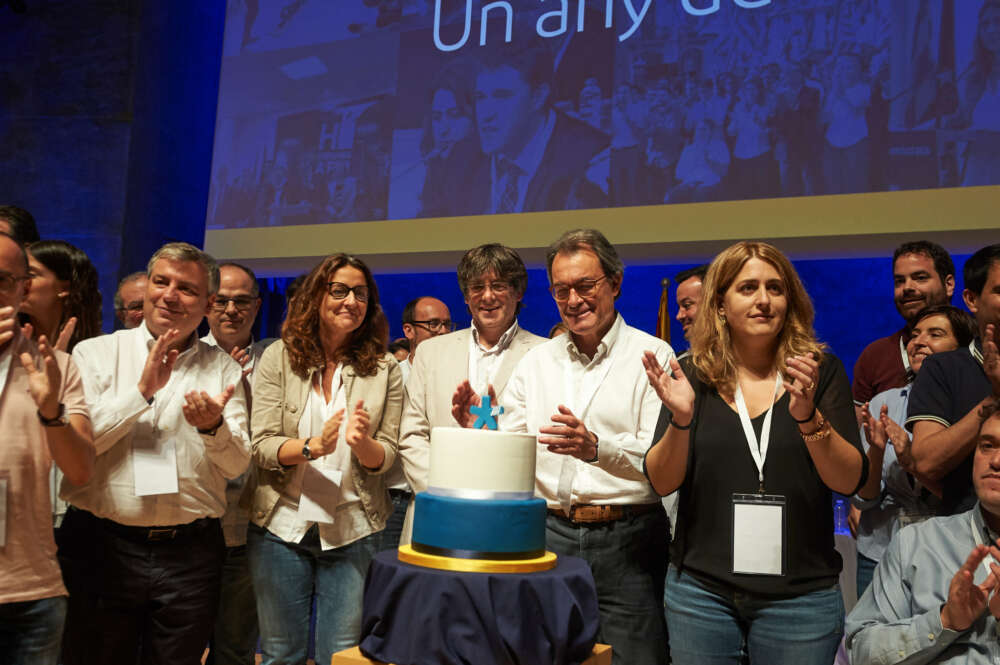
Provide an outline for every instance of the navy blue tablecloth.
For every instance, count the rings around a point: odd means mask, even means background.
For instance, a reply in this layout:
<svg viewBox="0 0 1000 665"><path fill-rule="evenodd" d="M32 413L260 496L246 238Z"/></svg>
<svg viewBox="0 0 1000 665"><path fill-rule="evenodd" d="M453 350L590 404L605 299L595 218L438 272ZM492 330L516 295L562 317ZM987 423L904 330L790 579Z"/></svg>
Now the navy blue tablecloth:
<svg viewBox="0 0 1000 665"><path fill-rule="evenodd" d="M368 658L400 665L579 665L590 655L600 626L596 591L590 568L582 559L560 555L555 569L532 573L462 573L425 568L400 562L395 550L380 552L371 565L365 582L361 650Z"/></svg>

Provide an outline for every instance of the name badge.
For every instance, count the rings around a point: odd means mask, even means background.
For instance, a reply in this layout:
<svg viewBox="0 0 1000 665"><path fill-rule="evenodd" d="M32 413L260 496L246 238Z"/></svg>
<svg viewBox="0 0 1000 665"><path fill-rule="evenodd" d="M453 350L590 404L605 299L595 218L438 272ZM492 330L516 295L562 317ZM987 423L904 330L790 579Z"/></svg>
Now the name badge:
<svg viewBox="0 0 1000 665"><path fill-rule="evenodd" d="M784 570L785 538L786 534L785 521L786 498L780 495L748 494L733 494L732 573L740 574L783 576Z"/></svg>
<svg viewBox="0 0 1000 665"><path fill-rule="evenodd" d="M299 502L298 515L302 521L324 524L332 524L334 520L334 513L339 503L341 492L342 470L332 467L327 467L320 461L307 464L304 469L302 484L302 490Z"/></svg>

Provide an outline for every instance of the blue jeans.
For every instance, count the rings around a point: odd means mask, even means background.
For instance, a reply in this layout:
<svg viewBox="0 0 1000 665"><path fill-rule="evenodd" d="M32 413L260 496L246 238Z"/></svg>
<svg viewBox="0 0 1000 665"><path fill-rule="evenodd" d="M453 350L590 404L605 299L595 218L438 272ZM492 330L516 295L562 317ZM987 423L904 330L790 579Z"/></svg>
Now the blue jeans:
<svg viewBox="0 0 1000 665"><path fill-rule="evenodd" d="M311 528L299 543L288 543L251 522L248 529L247 546L253 583L257 596L257 608L261 637L262 665L305 665L308 652L310 613L314 597L316 604L316 626L315 663L329 663L334 653L358 644L360 638L363 588L365 578L375 551L377 533L345 546L325 551L321 547L317 527Z"/></svg>
<svg viewBox="0 0 1000 665"><path fill-rule="evenodd" d="M547 520L547 547L558 554L580 557L588 562L595 580L601 621L598 642L610 644L613 649L613 662L617 665L663 665L668 662L667 636L662 609L663 582L666 569L669 528L665 512L661 509L614 522L579 524L549 514Z"/></svg>
<svg viewBox="0 0 1000 665"><path fill-rule="evenodd" d="M206 665L254 665L258 633L256 602L246 546L227 547L225 561L223 566L219 607Z"/></svg>
<svg viewBox="0 0 1000 665"><path fill-rule="evenodd" d="M865 556L858 551L857 556L856 583L857 587L857 597L860 599L864 592L871 583L873 579L873 575L878 562Z"/></svg>
<svg viewBox="0 0 1000 665"><path fill-rule="evenodd" d="M57 665L59 657L67 606L67 598L62 596L37 600L0 604L0 663L7 665Z"/></svg>
<svg viewBox="0 0 1000 665"><path fill-rule="evenodd" d="M413 497L413 493L408 491L389 490L390 499L393 509L388 518L384 530L375 535L377 542L376 551L379 552L390 549L398 549L408 504Z"/></svg>
<svg viewBox="0 0 1000 665"><path fill-rule="evenodd" d="M667 575L666 594L671 653L674 665L739 665L743 651L749 654L749 665L830 665L834 660L844 629L844 606L838 586L788 598L763 597L734 590L722 584L711 584L679 571L671 564Z"/></svg>

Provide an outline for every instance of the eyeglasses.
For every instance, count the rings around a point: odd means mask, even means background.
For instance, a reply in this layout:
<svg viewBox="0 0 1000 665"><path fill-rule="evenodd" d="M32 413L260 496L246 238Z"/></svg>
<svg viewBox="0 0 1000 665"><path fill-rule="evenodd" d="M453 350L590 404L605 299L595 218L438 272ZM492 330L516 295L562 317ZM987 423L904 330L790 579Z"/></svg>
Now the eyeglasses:
<svg viewBox="0 0 1000 665"><path fill-rule="evenodd" d="M251 308L255 299L250 296L239 296L230 298L217 295L212 307L215 311L225 311L231 302L238 311L246 311Z"/></svg>
<svg viewBox="0 0 1000 665"><path fill-rule="evenodd" d="M144 300L136 300L128 303L122 307L117 311L128 312L139 312L143 311L144 305Z"/></svg>
<svg viewBox="0 0 1000 665"><path fill-rule="evenodd" d="M327 283L329 296L337 300L342 300L347 298L348 294L353 293L355 298L358 302L367 303L369 299L369 290L367 286L363 285L352 287L340 282L333 281Z"/></svg>
<svg viewBox="0 0 1000 665"><path fill-rule="evenodd" d="M31 278L27 276L16 276L9 273L0 273L0 292L5 293L12 293L20 282L29 280Z"/></svg>
<svg viewBox="0 0 1000 665"><path fill-rule="evenodd" d="M510 290L511 286L510 282L501 280L498 280L487 283L483 282L477 282L469 284L468 289L470 295L477 296L482 295L488 286L495 294L504 294Z"/></svg>
<svg viewBox="0 0 1000 665"><path fill-rule="evenodd" d="M449 332L454 331L455 327L454 322L449 319L430 319L432 320L418 321L412 321L411 324L420 326L432 332L437 333L445 330Z"/></svg>
<svg viewBox="0 0 1000 665"><path fill-rule="evenodd" d="M584 279L579 281L572 285L556 284L551 285L549 289L557 303L569 300L570 291L575 291L579 297L585 298L593 294L598 284L608 277L603 275L600 279Z"/></svg>

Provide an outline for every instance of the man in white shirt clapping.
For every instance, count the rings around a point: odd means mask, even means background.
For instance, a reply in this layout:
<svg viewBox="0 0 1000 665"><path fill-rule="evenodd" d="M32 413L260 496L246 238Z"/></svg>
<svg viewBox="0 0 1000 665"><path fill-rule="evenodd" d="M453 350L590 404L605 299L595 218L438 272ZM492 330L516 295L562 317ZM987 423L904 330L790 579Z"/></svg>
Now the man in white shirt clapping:
<svg viewBox="0 0 1000 665"><path fill-rule="evenodd" d="M59 534L59 556L70 595L63 655L64 664L198 663L214 626L225 547L219 518L226 510L226 480L244 473L250 457L246 406L240 366L224 352L197 339L196 330L212 303L219 286L219 270L213 258L187 243L171 243L158 250L147 265L148 285L144 300L144 323L137 328L86 340L75 347L73 356L79 367L94 428L97 457L95 472L89 482L76 486L64 481L60 495L71 505Z"/></svg>

